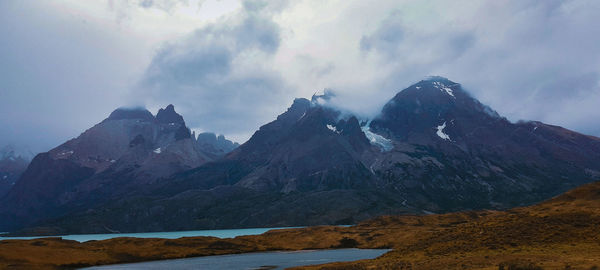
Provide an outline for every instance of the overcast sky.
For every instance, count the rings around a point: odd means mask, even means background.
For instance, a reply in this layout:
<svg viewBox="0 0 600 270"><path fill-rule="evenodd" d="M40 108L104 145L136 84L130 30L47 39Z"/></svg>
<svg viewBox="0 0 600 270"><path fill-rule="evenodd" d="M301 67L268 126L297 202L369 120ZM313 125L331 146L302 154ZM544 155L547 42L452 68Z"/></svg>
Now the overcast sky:
<svg viewBox="0 0 600 270"><path fill-rule="evenodd" d="M460 83L477 98L511 120L538 120L600 137L600 26L600 0L545 1L470 1L398 1L272 1L114 0L102 1L58 0L50 1L2 0L0 6L0 145L11 143L30 146L33 151L45 151L77 135L107 117L110 112L120 106L145 106L153 112L171 103L183 114L188 126L199 131L212 131L243 142L261 125L272 120L289 106L295 97L309 97L315 92L329 87L338 93L337 104L365 117L372 117L378 113L382 105L398 91L429 75L440 75Z"/></svg>

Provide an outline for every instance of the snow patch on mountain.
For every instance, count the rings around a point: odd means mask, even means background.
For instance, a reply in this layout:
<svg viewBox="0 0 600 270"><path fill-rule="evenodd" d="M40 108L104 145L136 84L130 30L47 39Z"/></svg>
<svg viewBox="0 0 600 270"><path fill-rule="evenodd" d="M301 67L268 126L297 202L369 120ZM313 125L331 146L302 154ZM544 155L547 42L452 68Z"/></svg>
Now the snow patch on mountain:
<svg viewBox="0 0 600 270"><path fill-rule="evenodd" d="M57 154L57 157L60 158L64 158L72 155L73 153L74 155L74 151L72 150L68 150L70 151L63 151Z"/></svg>
<svg viewBox="0 0 600 270"><path fill-rule="evenodd" d="M433 86L437 88L456 99L456 98L453 93L453 91L452 89L448 87L444 84L440 82L433 82Z"/></svg>
<svg viewBox="0 0 600 270"><path fill-rule="evenodd" d="M371 131L369 125L364 125L366 126L361 127L361 129L365 135L372 145L374 145L378 147L383 151L389 151L393 149L393 144L391 140L384 137Z"/></svg>
<svg viewBox="0 0 600 270"><path fill-rule="evenodd" d="M441 125L437 126L437 130L436 135L445 140L447 140L451 141L450 136L443 132L443 130L446 126L446 122L445 122Z"/></svg>
<svg viewBox="0 0 600 270"><path fill-rule="evenodd" d="M326 125L328 129L335 133L340 134L341 132L342 131L338 131L336 127L332 125L328 124Z"/></svg>

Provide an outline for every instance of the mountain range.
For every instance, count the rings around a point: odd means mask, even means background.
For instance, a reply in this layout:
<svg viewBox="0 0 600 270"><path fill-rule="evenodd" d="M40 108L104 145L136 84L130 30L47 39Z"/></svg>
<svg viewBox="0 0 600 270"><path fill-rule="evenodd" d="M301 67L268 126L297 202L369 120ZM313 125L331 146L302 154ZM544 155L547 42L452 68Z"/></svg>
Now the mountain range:
<svg viewBox="0 0 600 270"><path fill-rule="evenodd" d="M382 214L424 214L476 209L502 209L529 204L547 199L584 183L600 180L600 139L536 121L512 123L468 94L461 85L441 77L429 77L397 93L374 119L362 119L330 105L335 95L330 92L307 99L295 99L288 110L255 132L248 141L239 146L213 134L192 134L171 104L154 115L144 109L117 109L106 119L74 139L35 157L21 177L0 203L0 229L30 233L79 233L124 232L331 224L351 224Z"/></svg>

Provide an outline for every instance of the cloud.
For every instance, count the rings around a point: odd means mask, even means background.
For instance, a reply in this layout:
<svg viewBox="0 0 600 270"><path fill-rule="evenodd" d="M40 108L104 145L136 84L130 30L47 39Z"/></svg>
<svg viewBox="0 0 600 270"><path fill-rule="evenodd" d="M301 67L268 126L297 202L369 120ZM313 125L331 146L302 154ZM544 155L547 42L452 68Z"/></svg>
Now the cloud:
<svg viewBox="0 0 600 270"><path fill-rule="evenodd" d="M365 52L373 51L377 51L384 54L390 54L393 56L397 56L395 53L397 47L401 44L404 34L404 27L400 19L401 15L399 12L393 12L383 20L378 28L374 32L369 35L364 35L360 41L360 49Z"/></svg>
<svg viewBox="0 0 600 270"><path fill-rule="evenodd" d="M164 45L153 58L132 98L137 99L142 98L147 100L148 105L153 106L170 103L177 104L178 110L182 111L188 124L191 128L222 133L243 141L259 126L273 119L287 104L281 101L289 89L279 72L269 65L281 42L279 26L272 21L269 15L262 12L266 7L265 3L245 4L243 10L216 23L203 26L185 37Z"/></svg>
<svg viewBox="0 0 600 270"><path fill-rule="evenodd" d="M49 2L0 0L0 34L6 42L0 44L0 145L10 142L40 145L32 148L46 150L78 134L107 116L115 107L146 104L153 111L172 102L192 128L224 134L241 142L288 107L295 97L309 97L314 93L325 88L333 89L337 95L332 101L335 105L365 117L373 117L396 92L429 75L441 75L461 83L476 97L513 121L524 119L539 120L600 137L600 110L596 109L600 96L600 30L595 24L600 13L600 2L592 0L548 1L518 0L494 1L446 0L308 1L162 0L94 1L60 0Z"/></svg>
<svg viewBox="0 0 600 270"><path fill-rule="evenodd" d="M453 1L451 10L447 1L434 1L426 3L409 1L390 5L390 9L373 29L364 31L355 44L362 60L359 68L365 70L363 89L374 89L371 96L361 96L354 89L346 93L364 102L353 102L351 97L346 103L360 110L361 103L377 104L376 99L386 100L393 93L428 75L441 75L461 83L477 97L514 121L522 119L540 120L548 123L560 125L583 132L599 135L598 122L600 111L595 108L600 100L600 46L600 30L591 22L600 15L600 4L596 1L579 0L566 2L562 1L482 1L475 3L467 1Z"/></svg>
<svg viewBox="0 0 600 270"><path fill-rule="evenodd" d="M129 86L126 82L131 78L144 66L138 54L143 49L138 46L133 47L123 32L103 32L103 29L86 18L71 14L54 13L55 6L49 2L37 2L33 5L25 1L1 1L0 6L0 60L0 145L11 143L27 145L34 151L45 151L79 134L108 115L114 108L118 106Z"/></svg>
<svg viewBox="0 0 600 270"><path fill-rule="evenodd" d="M140 9L143 11L158 11L174 15L174 12L179 8L200 8L204 1L194 0L191 4L189 0L107 0L107 5L109 10L115 14L118 23L128 20L130 20L139 15Z"/></svg>
<svg viewBox="0 0 600 270"><path fill-rule="evenodd" d="M141 7L149 9L150 8L155 8L168 12L172 11L175 7L176 5L181 4L187 4L188 0L139 0L137 4ZM114 2L110 3L114 5Z"/></svg>

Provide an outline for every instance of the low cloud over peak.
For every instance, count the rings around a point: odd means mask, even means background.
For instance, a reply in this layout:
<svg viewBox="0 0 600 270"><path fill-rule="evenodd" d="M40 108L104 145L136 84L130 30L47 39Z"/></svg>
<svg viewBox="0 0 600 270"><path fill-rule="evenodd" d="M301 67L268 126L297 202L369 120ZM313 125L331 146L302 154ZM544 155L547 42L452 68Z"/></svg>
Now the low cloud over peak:
<svg viewBox="0 0 600 270"><path fill-rule="evenodd" d="M178 104L192 128L226 134L237 139L245 139L251 131L269 119L273 118L283 106L281 96L286 87L284 80L276 69L264 64L271 61L281 42L279 26L268 16L261 13L262 6L246 4L242 10L233 15L222 18L219 22L200 27L188 35L177 40L166 43L155 55L137 87L131 99L144 99L150 104L169 102Z"/></svg>

